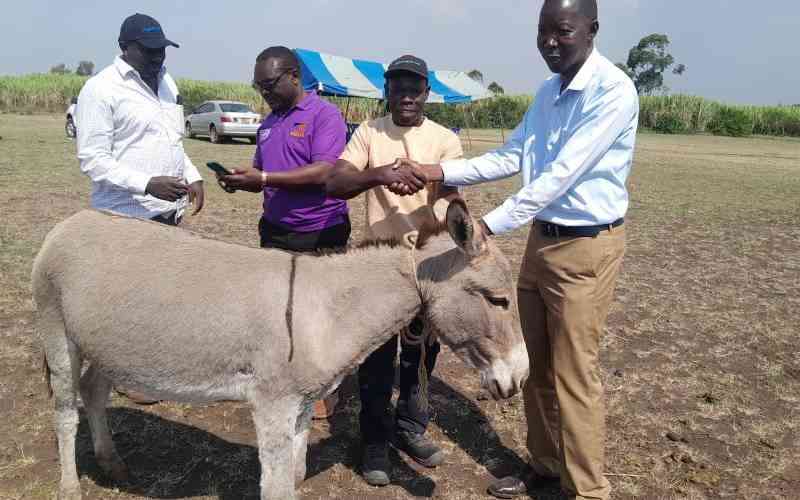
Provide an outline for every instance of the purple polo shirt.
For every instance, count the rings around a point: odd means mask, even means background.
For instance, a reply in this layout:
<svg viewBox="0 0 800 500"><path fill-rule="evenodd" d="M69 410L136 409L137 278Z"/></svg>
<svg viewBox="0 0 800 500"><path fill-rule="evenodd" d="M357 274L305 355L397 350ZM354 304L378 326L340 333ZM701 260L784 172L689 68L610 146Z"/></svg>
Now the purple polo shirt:
<svg viewBox="0 0 800 500"><path fill-rule="evenodd" d="M257 145L253 167L268 172L284 172L319 161L325 161L334 164L342 153L346 143L346 125L340 112L336 106L323 100L314 93L309 92L298 104L283 115L271 114L264 120L258 131ZM264 191L264 218L269 222L296 232L318 231L344 222L348 211L346 201L327 197L323 188L298 191L293 191L267 187Z"/></svg>

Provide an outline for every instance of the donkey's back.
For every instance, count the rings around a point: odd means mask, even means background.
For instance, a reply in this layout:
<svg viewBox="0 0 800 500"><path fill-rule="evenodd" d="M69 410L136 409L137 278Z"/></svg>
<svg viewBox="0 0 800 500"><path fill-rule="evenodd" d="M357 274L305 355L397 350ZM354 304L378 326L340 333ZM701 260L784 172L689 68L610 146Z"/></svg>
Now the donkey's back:
<svg viewBox="0 0 800 500"><path fill-rule="evenodd" d="M159 224L93 211L83 211L61 223L49 234L34 264L32 284L45 343L57 341L48 337L64 336L80 357L101 366L104 372L120 384L132 389L140 388L157 397L182 401L221 399L242 399L242 382L231 386L231 380L244 381L253 371L252 356L268 343L270 352L262 353L262 361L286 359L289 347L286 338L284 317L264 313L284 310L288 295L275 290L265 294L267 284L289 283L290 256L281 252L269 252L221 242Z"/></svg>

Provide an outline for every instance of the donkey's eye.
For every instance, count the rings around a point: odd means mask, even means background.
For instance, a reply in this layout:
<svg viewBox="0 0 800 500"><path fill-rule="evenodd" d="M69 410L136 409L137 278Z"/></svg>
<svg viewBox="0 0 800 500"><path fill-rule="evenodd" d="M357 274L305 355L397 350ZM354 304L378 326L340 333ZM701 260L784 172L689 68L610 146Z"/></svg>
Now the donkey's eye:
<svg viewBox="0 0 800 500"><path fill-rule="evenodd" d="M505 297L490 296L486 296L486 300L492 305L497 307L501 307L504 309L508 309L509 305L509 300Z"/></svg>

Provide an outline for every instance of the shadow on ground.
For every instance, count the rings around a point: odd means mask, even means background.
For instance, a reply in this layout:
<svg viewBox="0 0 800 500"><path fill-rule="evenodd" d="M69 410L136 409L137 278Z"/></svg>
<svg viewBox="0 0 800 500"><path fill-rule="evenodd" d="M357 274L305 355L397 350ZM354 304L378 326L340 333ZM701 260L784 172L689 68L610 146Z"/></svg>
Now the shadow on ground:
<svg viewBox="0 0 800 500"><path fill-rule="evenodd" d="M210 495L225 500L258 498L260 472L257 449L249 444L231 442L199 428L164 418L135 408L109 407L109 418L117 448L130 470L130 480L125 483L114 483L99 470L94 459L88 425L82 413L77 446L79 474L87 475L102 488L117 488L131 494L167 499ZM432 401L447 403L436 408L435 423L450 440L496 477L521 470L525 463L515 452L505 447L482 411L474 402L440 379L434 377L431 381ZM361 451L357 437L357 411L341 411L329 419L329 435L309 444L307 478L312 478L341 463L357 474ZM432 497L436 486L433 480L426 476L424 469L392 450L393 483L415 497ZM357 402L357 389L354 377L348 377L342 385L342 399Z"/></svg>

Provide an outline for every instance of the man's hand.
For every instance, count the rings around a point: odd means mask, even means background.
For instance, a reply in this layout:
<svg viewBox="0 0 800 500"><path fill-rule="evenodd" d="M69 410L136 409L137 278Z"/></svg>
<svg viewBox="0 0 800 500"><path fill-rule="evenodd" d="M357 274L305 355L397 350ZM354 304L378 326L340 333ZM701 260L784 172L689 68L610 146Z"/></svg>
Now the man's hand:
<svg viewBox="0 0 800 500"><path fill-rule="evenodd" d="M193 183L188 186L189 194L189 202L193 204L194 208L192 214L195 215L200 212L204 205L204 185L202 180Z"/></svg>
<svg viewBox="0 0 800 500"><path fill-rule="evenodd" d="M167 201L173 202L183 197L187 194L189 187L180 179L176 177L166 176L157 176L150 179L145 190L145 194Z"/></svg>
<svg viewBox="0 0 800 500"><path fill-rule="evenodd" d="M426 183L443 181L444 176L441 166L437 164L426 165L422 165L412 160L404 158L398 158L396 164L398 168L408 168L413 170L419 176L425 179ZM396 183L389 186L390 191L400 195L412 194L417 191L410 191L410 187L400 183Z"/></svg>
<svg viewBox="0 0 800 500"><path fill-rule="evenodd" d="M382 167L381 182L385 186L392 192L399 195L409 195L414 194L424 188L427 183L427 179L419 169L417 164L409 160L399 159L393 164Z"/></svg>
<svg viewBox="0 0 800 500"><path fill-rule="evenodd" d="M219 185L228 192L232 192L236 190L242 190L256 193L263 191L262 176L262 171L254 168L248 169L234 169L232 175L221 175L217 174L217 178Z"/></svg>

